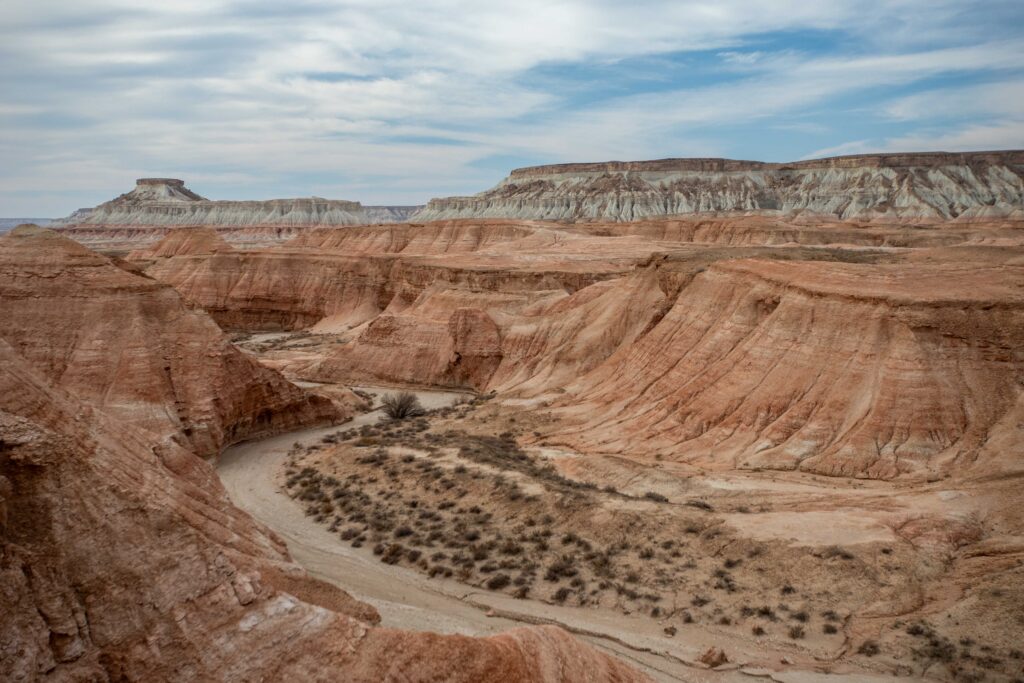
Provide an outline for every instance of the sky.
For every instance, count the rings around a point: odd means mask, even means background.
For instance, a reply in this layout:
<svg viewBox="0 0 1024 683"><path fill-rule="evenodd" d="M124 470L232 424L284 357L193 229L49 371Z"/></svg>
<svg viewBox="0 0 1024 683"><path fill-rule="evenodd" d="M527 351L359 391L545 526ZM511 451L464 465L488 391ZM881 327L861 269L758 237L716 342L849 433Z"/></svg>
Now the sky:
<svg viewBox="0 0 1024 683"><path fill-rule="evenodd" d="M1024 149L1024 1L876 0L634 0L396 1L392 0L250 1L3 0L0 4L0 216L59 217L130 190L138 176L182 177L191 189L211 199L257 199L313 195L376 204L420 204L432 197L477 193L495 184L514 167L547 163L708 156L777 161L882 151Z"/></svg>

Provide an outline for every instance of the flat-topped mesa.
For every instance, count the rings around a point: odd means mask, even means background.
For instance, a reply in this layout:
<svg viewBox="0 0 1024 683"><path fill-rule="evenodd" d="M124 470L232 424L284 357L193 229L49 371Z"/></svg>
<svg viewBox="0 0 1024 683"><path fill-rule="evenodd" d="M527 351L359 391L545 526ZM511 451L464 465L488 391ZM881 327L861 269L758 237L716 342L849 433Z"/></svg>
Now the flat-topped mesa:
<svg viewBox="0 0 1024 683"><path fill-rule="evenodd" d="M630 221L654 216L728 212L778 212L791 216L803 213L850 219L899 218L951 219L961 217L1018 217L1024 214L1024 151L952 152L859 155L780 163L710 158L668 159L647 161L558 164L517 169L494 188L473 196L432 199L414 220L492 217L529 219Z"/></svg>
<svg viewBox="0 0 1024 683"><path fill-rule="evenodd" d="M120 196L119 198L128 201L136 200L157 201L207 201L205 198L186 188L183 180L170 178L141 178L136 180L136 187L133 191Z"/></svg>
<svg viewBox="0 0 1024 683"><path fill-rule="evenodd" d="M133 190L90 210L81 210L53 224L57 227L93 228L98 227L146 227L163 228L183 226L240 227L294 227L352 225L402 221L421 207L364 207L357 201L325 199L317 197L259 200L209 200L187 188L183 180L171 178L139 178Z"/></svg>

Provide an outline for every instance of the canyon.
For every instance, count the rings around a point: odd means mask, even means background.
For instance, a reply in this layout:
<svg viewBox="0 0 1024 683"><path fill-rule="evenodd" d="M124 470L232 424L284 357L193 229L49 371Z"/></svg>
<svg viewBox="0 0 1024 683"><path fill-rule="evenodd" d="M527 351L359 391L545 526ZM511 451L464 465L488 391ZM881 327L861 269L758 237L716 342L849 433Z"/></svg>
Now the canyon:
<svg viewBox="0 0 1024 683"><path fill-rule="evenodd" d="M695 680L1018 680L1024 673L1024 528L1019 487L1024 465L1024 159L1020 151L859 156L780 164L702 158L519 168L494 189L468 198L437 199L414 212L325 199L211 203L173 179L141 179L133 192L45 229L22 225L0 239L0 611L0 677L13 680ZM408 390L422 409L389 418L389 403Z"/></svg>

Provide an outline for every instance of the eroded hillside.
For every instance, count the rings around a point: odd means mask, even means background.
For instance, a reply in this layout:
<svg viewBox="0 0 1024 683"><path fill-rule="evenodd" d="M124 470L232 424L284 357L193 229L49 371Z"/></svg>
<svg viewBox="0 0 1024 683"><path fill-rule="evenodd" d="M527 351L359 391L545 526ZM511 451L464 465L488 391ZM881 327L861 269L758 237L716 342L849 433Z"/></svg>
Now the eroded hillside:
<svg viewBox="0 0 1024 683"><path fill-rule="evenodd" d="M243 348L292 379L323 386L384 385L468 390L494 398L410 423L343 431L314 442L296 442L280 475L309 518L337 536L331 543L433 577L560 610L621 614L620 635L645 633L650 622L674 656L695 663L706 645L724 646L749 665L776 667L781 652L797 668L955 677L1012 675L1021 617L1010 605L1024 555L1013 483L1020 472L1024 374L1024 234L1014 220L891 223L718 216L570 225L532 221L476 220L306 231L285 245L256 249L225 248L212 231L190 230L131 254L131 265L170 285L232 332Z"/></svg>

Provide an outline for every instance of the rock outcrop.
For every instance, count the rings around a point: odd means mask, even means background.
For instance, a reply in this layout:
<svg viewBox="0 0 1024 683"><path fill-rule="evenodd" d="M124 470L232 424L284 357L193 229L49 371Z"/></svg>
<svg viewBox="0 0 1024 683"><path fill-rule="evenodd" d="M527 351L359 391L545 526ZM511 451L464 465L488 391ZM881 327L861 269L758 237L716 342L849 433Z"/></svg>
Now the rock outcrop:
<svg viewBox="0 0 1024 683"><path fill-rule="evenodd" d="M290 560L283 542L230 504L214 470L200 458L232 440L336 416L327 399L313 399L233 348L206 314L186 308L172 288L115 266L111 261L50 231L24 226L0 239L0 526L0 674L4 681L444 680L459 681L645 681L649 679L553 627L519 629L486 638L414 633L379 627L377 611L335 587L312 578ZM460 334L465 349L477 348L477 334ZM205 249L167 249L170 253L218 255ZM203 246L195 234L168 244Z"/></svg>
<svg viewBox="0 0 1024 683"><path fill-rule="evenodd" d="M277 357L272 362L293 376L316 381L353 381L495 390L514 400L550 403L558 420L541 438L586 452L615 453L643 459L655 455L704 467L801 469L833 475L882 478L915 477L1003 465L979 456L1013 410L1024 372L1022 234L1012 223L912 226L833 223L805 226L753 217L568 226L490 221L312 231L286 246L258 251L174 256L152 262L146 274L170 284L225 325L250 330L308 327L326 340L318 351Z"/></svg>
<svg viewBox="0 0 1024 683"><path fill-rule="evenodd" d="M559 401L563 418L579 425L556 430L555 439L584 451L662 457L713 469L755 468L798 469L836 476L892 478L992 467L976 458L1021 398L1024 381L1024 265L963 263L885 265L753 260L721 261L698 273L681 289L664 317L633 344L620 348L608 361L566 388L573 398Z"/></svg>
<svg viewBox="0 0 1024 683"><path fill-rule="evenodd" d="M25 225L0 238L0 335L49 381L126 423L183 445L202 455L214 455L227 443L309 424L343 419L328 400L310 395L238 351L205 312L188 308L174 289L153 279L130 273L104 257L54 232Z"/></svg>
<svg viewBox="0 0 1024 683"><path fill-rule="evenodd" d="M135 251L128 256L129 260L162 259L178 256L197 255L210 255L223 252L229 252L234 249L225 241L215 229L203 227L196 228L182 228L170 230L163 239L152 247Z"/></svg>
<svg viewBox="0 0 1024 683"><path fill-rule="evenodd" d="M787 216L806 214L838 217L843 219L995 217L1024 215L1024 151L1006 152L894 154L850 156L782 164L720 159L668 159L655 161L552 165L517 169L494 188L473 196L435 199L413 218L418 221L458 218L517 218L521 219L630 221L655 216L724 212L778 212Z"/></svg>
<svg viewBox="0 0 1024 683"><path fill-rule="evenodd" d="M391 206L363 207L359 202L323 199L318 197L256 201L209 200L189 190L181 179L161 178L143 178L137 180L135 189L92 209L80 210L68 217L54 222L54 227L164 227L197 226L229 227L266 226L296 226L349 225L398 222L407 218L422 206Z"/></svg>

